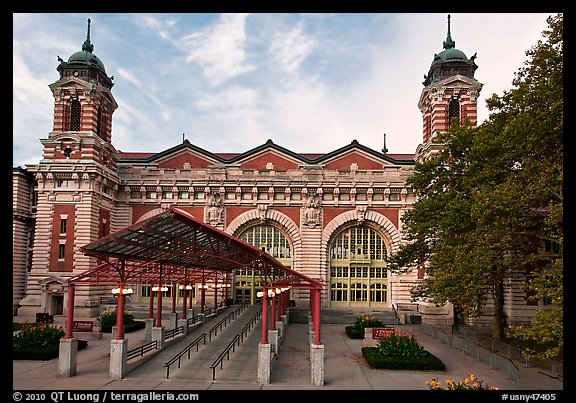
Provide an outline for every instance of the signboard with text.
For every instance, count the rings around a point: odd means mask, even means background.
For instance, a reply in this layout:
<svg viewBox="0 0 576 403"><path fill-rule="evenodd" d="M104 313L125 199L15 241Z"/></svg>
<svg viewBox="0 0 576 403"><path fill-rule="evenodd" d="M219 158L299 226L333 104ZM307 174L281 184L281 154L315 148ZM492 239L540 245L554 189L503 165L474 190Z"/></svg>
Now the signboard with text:
<svg viewBox="0 0 576 403"><path fill-rule="evenodd" d="M394 332L395 329L392 327L387 327L385 328L372 328L372 338L375 339L379 339L387 336Z"/></svg>
<svg viewBox="0 0 576 403"><path fill-rule="evenodd" d="M75 321L74 320L73 331L80 332L92 332L93 330L93 322L91 321Z"/></svg>

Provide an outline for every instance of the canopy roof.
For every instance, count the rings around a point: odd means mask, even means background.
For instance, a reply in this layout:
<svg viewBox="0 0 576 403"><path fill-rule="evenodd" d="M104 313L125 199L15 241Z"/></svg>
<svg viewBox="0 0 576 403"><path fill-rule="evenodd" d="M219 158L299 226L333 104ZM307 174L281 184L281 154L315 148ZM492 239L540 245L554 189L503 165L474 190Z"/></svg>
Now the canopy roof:
<svg viewBox="0 0 576 403"><path fill-rule="evenodd" d="M262 283L272 286L290 286L298 288L323 288L320 282L287 267L264 251L208 224L202 222L181 209L172 208L97 240L80 248L85 255L92 256L105 262L69 279L69 284L90 283L140 283L144 284L167 283L189 284L227 276L237 269L243 268L253 270L260 276Z"/></svg>

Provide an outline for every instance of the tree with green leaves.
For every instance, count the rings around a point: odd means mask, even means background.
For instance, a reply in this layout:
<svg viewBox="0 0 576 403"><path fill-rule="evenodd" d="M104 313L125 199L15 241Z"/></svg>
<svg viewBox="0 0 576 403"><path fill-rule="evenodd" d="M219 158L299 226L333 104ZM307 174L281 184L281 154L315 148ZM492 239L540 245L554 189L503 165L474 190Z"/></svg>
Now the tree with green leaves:
<svg viewBox="0 0 576 403"><path fill-rule="evenodd" d="M489 119L478 127L471 127L468 122L453 121L448 132L439 134L438 140L445 148L428 160L415 165L414 174L407 180L417 196L417 201L403 216L405 242L388 260L390 270L399 274L424 264L426 277L412 289L413 300L423 299L440 305L451 301L466 316L479 316L491 309L493 320L492 337L503 339L507 325L504 308L506 291L513 285L526 283L527 291L532 295L544 296L546 287L558 288L552 281L561 281L562 257L552 251L562 247L563 131L563 15L548 17L548 29L543 32L545 39L525 53L529 58L515 75L512 89L501 96L494 94L486 101L491 113ZM546 277L554 267L560 268L560 274L547 278L551 281L529 283L528 280ZM562 312L561 299L556 298L554 308ZM528 287L536 287L539 291L535 292Z"/></svg>

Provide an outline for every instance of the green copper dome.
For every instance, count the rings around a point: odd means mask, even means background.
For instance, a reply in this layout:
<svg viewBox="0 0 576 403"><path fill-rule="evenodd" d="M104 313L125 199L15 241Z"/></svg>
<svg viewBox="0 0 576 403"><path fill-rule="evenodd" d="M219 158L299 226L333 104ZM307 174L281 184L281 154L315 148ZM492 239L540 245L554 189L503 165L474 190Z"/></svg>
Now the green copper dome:
<svg viewBox="0 0 576 403"><path fill-rule="evenodd" d="M105 68L103 63L97 56L92 53L94 48L94 47L90 40L90 19L88 19L88 24L87 37L85 41L82 46L82 50L74 53L69 58L67 63L80 64L84 64L97 67L105 73Z"/></svg>
<svg viewBox="0 0 576 403"><path fill-rule="evenodd" d="M78 63L90 65L95 66L99 68L105 73L105 68L103 64L99 58L91 52L85 51L78 51L71 55L69 59L68 58L68 63Z"/></svg>
<svg viewBox="0 0 576 403"><path fill-rule="evenodd" d="M446 39L443 43L443 51L437 54L435 54L428 73L424 75L424 80L423 85L429 85L457 74L472 78L477 67L475 63L476 54L469 59L461 50L455 48L455 41L452 39L450 29L450 15L448 15L448 31Z"/></svg>
<svg viewBox="0 0 576 403"><path fill-rule="evenodd" d="M468 59L466 55L461 51L452 47L441 52L437 55L440 62L461 61L468 61ZM436 60L434 60L433 64L439 62Z"/></svg>

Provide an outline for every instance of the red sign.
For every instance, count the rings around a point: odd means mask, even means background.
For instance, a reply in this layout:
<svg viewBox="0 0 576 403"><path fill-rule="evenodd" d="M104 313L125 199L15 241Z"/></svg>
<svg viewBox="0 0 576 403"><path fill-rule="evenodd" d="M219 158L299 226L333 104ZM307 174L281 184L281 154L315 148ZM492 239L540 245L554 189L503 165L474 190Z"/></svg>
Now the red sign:
<svg viewBox="0 0 576 403"><path fill-rule="evenodd" d="M375 339L379 339L387 336L394 332L395 329L392 327L388 327L386 328L372 328L372 338Z"/></svg>
<svg viewBox="0 0 576 403"><path fill-rule="evenodd" d="M74 321L73 331L80 332L92 332L93 330L93 322L91 321Z"/></svg>

